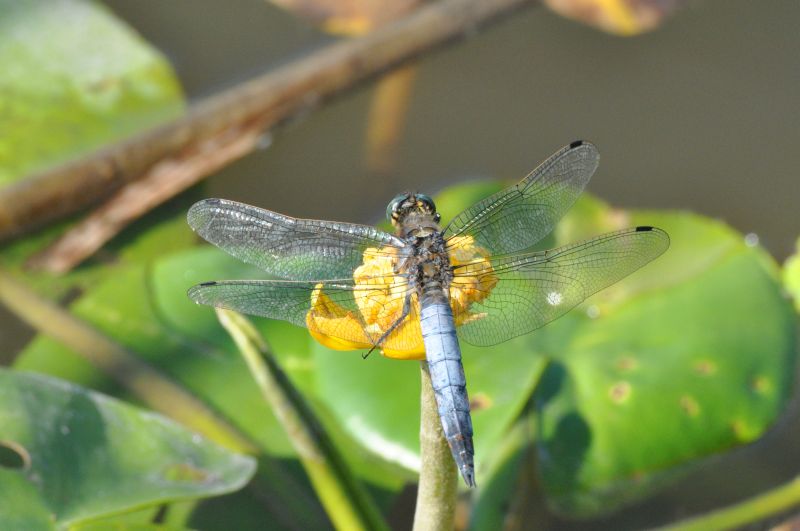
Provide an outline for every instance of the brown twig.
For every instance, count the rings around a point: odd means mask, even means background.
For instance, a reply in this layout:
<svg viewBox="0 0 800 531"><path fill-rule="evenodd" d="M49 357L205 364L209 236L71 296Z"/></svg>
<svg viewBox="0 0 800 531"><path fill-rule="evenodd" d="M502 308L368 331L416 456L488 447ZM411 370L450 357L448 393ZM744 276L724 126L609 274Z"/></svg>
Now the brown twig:
<svg viewBox="0 0 800 531"><path fill-rule="evenodd" d="M197 151L192 151L156 164L143 178L125 185L101 206L43 250L30 258L27 263L28 267L59 273L66 273L87 258L131 222L168 199L178 194L195 183L203 176L211 173L251 151L258 142L262 132L260 127L251 127L246 130L228 132L220 138L211 138L197 146Z"/></svg>
<svg viewBox="0 0 800 531"><path fill-rule="evenodd" d="M167 125L107 148L91 156L37 175L0 191L0 239L5 239L70 214L106 198L127 183L156 174L172 175L163 168L178 168L178 173L184 172L184 187L252 150L255 143L235 149L227 145L240 143L239 135L252 135L251 139L298 112L447 41L470 32L476 27L526 4L532 0L442 0L430 4L394 23L361 37L335 43L274 71L230 89L192 107L186 116ZM117 214L115 231L127 221ZM102 245L103 238L94 236L94 246ZM226 151L227 157L214 156L217 150ZM173 194L182 189L175 186ZM80 260L76 255L70 261Z"/></svg>

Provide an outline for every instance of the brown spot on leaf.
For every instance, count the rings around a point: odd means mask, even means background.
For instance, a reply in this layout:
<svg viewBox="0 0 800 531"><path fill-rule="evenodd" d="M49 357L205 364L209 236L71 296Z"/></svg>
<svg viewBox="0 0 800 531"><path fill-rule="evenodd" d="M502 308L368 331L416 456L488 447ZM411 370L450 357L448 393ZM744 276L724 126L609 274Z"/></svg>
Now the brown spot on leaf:
<svg viewBox="0 0 800 531"><path fill-rule="evenodd" d="M187 463L178 463L167 466L164 470L163 477L169 481L178 482L202 482L208 479L209 475L207 471Z"/></svg>
<svg viewBox="0 0 800 531"><path fill-rule="evenodd" d="M735 436L738 440L743 442L747 442L753 439L755 435L752 429L747 426L746 422L740 419L736 419L730 423L731 429Z"/></svg>
<svg viewBox="0 0 800 531"><path fill-rule="evenodd" d="M688 416L692 417L697 416L700 412L700 407L696 399L689 395L682 395L679 400L680 407Z"/></svg>
<svg viewBox="0 0 800 531"><path fill-rule="evenodd" d="M772 390L772 383L770 379L763 375L759 375L752 379L751 386L752 390L759 394L765 394Z"/></svg>
<svg viewBox="0 0 800 531"><path fill-rule="evenodd" d="M470 400L470 407L471 411L479 411L491 407L492 401L490 397L484 393L476 393Z"/></svg>
<svg viewBox="0 0 800 531"><path fill-rule="evenodd" d="M630 396L632 392L632 387L630 383L626 381L619 381L621 382L614 383L609 389L608 393L611 400L616 404L620 404L627 400Z"/></svg>
<svg viewBox="0 0 800 531"><path fill-rule="evenodd" d="M698 374L704 376L709 376L715 374L717 371L717 365L713 361L706 359L698 360L693 364L693 370Z"/></svg>
<svg viewBox="0 0 800 531"><path fill-rule="evenodd" d="M638 367L638 361L630 355L623 355L617 359L615 366L619 372L630 372Z"/></svg>

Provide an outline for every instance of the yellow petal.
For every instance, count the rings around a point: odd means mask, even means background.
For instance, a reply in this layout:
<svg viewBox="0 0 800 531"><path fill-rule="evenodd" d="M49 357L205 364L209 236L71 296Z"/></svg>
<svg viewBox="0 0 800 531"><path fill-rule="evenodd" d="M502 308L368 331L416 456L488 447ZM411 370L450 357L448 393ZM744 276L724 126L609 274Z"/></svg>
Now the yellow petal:
<svg viewBox="0 0 800 531"><path fill-rule="evenodd" d="M418 348L411 350L395 350L388 348L383 349L381 352L385 357L394 359L405 360L425 360L425 352L424 345L420 345Z"/></svg>
<svg viewBox="0 0 800 531"><path fill-rule="evenodd" d="M347 341L331 336L326 335L320 331L314 330L309 327L309 333L314 339L323 345L334 350L346 351L353 350L367 349L373 346L370 344L364 344Z"/></svg>
<svg viewBox="0 0 800 531"><path fill-rule="evenodd" d="M364 332L360 322L351 312L335 303L322 290L325 286L321 283L316 285L311 297L312 307L306 315L306 324L311 336L322 344L336 350L351 350L371 348L372 344Z"/></svg>
<svg viewBox="0 0 800 531"><path fill-rule="evenodd" d="M421 328L419 318L418 303L415 299L411 311L408 317L387 337L382 346L382 354L387 357L395 359L414 360L420 360L425 359L425 350L421 332Z"/></svg>

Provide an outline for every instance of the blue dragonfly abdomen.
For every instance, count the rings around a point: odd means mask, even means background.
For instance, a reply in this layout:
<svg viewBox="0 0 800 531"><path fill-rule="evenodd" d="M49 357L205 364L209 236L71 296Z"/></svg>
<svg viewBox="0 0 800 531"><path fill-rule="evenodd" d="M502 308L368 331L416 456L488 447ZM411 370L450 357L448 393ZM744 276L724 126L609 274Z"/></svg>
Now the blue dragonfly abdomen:
<svg viewBox="0 0 800 531"><path fill-rule="evenodd" d="M426 290L421 301L420 323L430 376L445 437L458 468L466 484L471 487L475 487L473 432L465 377L453 314L447 297L441 289Z"/></svg>

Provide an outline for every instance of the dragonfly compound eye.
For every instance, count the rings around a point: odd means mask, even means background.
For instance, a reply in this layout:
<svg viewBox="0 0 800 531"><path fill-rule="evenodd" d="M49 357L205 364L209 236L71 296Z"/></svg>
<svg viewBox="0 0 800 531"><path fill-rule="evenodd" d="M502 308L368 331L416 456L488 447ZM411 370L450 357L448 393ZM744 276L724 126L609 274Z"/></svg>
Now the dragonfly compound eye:
<svg viewBox="0 0 800 531"><path fill-rule="evenodd" d="M409 197L409 194L405 193L404 194L400 194L394 197L387 207L386 212L387 219L390 221L396 220L400 209L405 201L407 201Z"/></svg>
<svg viewBox="0 0 800 531"><path fill-rule="evenodd" d="M432 198L424 194L416 194L416 198L419 206L424 208L431 213L435 213L436 211L435 203L433 202Z"/></svg>

